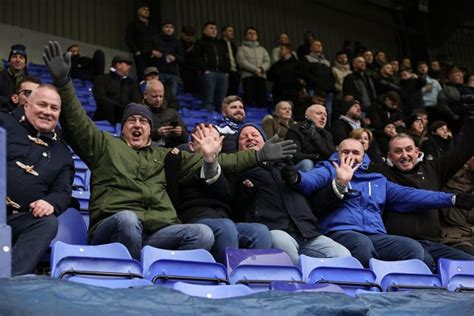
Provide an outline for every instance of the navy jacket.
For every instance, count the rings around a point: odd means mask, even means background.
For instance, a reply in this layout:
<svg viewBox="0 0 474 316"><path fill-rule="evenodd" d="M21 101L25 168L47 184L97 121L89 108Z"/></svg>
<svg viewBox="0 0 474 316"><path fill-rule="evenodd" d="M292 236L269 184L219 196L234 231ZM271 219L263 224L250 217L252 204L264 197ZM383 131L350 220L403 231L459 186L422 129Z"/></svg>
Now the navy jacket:
<svg viewBox="0 0 474 316"><path fill-rule="evenodd" d="M57 215L64 211L68 206L72 190L71 181L72 157L65 145L56 139L56 133L40 133L22 116L22 110L20 107L11 114L0 112L0 127L7 129L7 196L14 202L21 206L17 211L29 212L29 204L39 199L43 199L53 206ZM32 166L37 175L32 174L19 167L17 162ZM34 138L40 138L47 146L36 144ZM8 206L8 214L17 209Z"/></svg>

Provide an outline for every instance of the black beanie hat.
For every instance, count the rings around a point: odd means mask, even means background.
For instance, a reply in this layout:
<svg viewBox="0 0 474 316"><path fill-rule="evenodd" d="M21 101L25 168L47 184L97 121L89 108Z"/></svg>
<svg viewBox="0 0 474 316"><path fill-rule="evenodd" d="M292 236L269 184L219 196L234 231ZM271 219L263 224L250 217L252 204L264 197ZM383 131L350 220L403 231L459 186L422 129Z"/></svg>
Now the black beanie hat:
<svg viewBox="0 0 474 316"><path fill-rule="evenodd" d="M340 104L340 113L345 116L346 114L353 105L357 103L358 102L354 100L350 101L346 100L342 100Z"/></svg>
<svg viewBox="0 0 474 316"><path fill-rule="evenodd" d="M122 122L122 126L127 118L133 115L139 115L145 117L149 122L152 131L153 129L153 114L150 108L146 105L135 103L129 103L125 108L123 114L121 124Z"/></svg>
<svg viewBox="0 0 474 316"><path fill-rule="evenodd" d="M409 130L412 124L417 120L422 120L422 117L420 115L416 114L412 114L404 120L405 125L407 130Z"/></svg>
<svg viewBox="0 0 474 316"><path fill-rule="evenodd" d="M25 57L26 60L27 58L26 47L22 44L16 44L11 46L11 50L9 54L8 61L14 55L20 55Z"/></svg>
<svg viewBox="0 0 474 316"><path fill-rule="evenodd" d="M430 131L433 133L435 133L437 129L443 126L446 126L447 124L446 122L441 120L436 120L438 121L434 121L430 126Z"/></svg>

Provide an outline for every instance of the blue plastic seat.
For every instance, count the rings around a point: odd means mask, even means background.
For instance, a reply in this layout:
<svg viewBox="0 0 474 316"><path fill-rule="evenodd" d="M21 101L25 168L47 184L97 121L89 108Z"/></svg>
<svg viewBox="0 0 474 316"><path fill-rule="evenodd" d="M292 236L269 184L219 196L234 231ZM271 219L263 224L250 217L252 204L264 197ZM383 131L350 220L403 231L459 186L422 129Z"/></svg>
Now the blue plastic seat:
<svg viewBox="0 0 474 316"><path fill-rule="evenodd" d="M204 249L184 250L170 250L155 248L150 246L146 246L142 248L141 258L145 278L149 280L153 283L168 286L173 286L174 282L181 281L189 283L208 284L228 284L225 266L216 262L210 253Z"/></svg>
<svg viewBox="0 0 474 316"><path fill-rule="evenodd" d="M102 131L108 132L112 134L115 134L116 132L116 127L111 124L110 122L104 120L102 121L96 121L94 122L97 127Z"/></svg>
<svg viewBox="0 0 474 316"><path fill-rule="evenodd" d="M241 284L231 285L205 285L193 284L181 282L176 282L173 287L173 288L191 296L203 297L211 299L218 299L246 296L254 293L250 288L246 286Z"/></svg>
<svg viewBox="0 0 474 316"><path fill-rule="evenodd" d="M133 279L106 278L95 278L84 276L73 276L68 278L68 281L90 285L103 287L115 289L113 288L131 288L149 286L154 286L149 280L145 279L141 279L137 278Z"/></svg>
<svg viewBox="0 0 474 316"><path fill-rule="evenodd" d="M440 274L442 282L442 285L448 289L448 291L474 291L474 261L468 260L453 260L442 258L438 262L438 270Z"/></svg>
<svg viewBox="0 0 474 316"><path fill-rule="evenodd" d="M79 203L81 212L82 211L86 211L89 209L90 191L72 191L72 197L74 197Z"/></svg>
<svg viewBox="0 0 474 316"><path fill-rule="evenodd" d="M294 266L291 260L286 253L279 249L242 249L226 248L225 252L227 268L228 278L231 284L243 284L247 285L254 291L264 291L270 289L270 285L273 281L302 282L302 278L301 273L298 268Z"/></svg>
<svg viewBox="0 0 474 316"><path fill-rule="evenodd" d="M56 241L60 241L68 244L79 245L87 245L87 227L85 223L81 214L77 210L72 208L69 208L58 217L58 230L55 238L50 242L51 247Z"/></svg>
<svg viewBox="0 0 474 316"><path fill-rule="evenodd" d="M433 274L423 261L416 259L393 261L384 261L373 258L371 258L369 262L370 269L376 274L376 282L381 285L383 291L389 292L392 291L401 291L413 289L441 289L442 285L440 277Z"/></svg>
<svg viewBox="0 0 474 316"><path fill-rule="evenodd" d="M53 244L51 255L51 277L64 279L82 283L92 284L100 286L107 286L110 279L122 280L122 287L129 287L137 281L133 281L127 286L127 280L142 279L143 277L141 264L136 260L132 259L127 249L123 244L115 243L94 246L78 245L71 245L58 241ZM114 287L118 286L117 282Z"/></svg>
<svg viewBox="0 0 474 316"><path fill-rule="evenodd" d="M345 294L344 290L340 286L333 284L318 284L298 283L294 283L278 281L271 282L271 290L274 290L290 292L325 292L340 293Z"/></svg>
<svg viewBox="0 0 474 316"><path fill-rule="evenodd" d="M372 291L380 291L380 287L376 282L376 276L371 270L363 268L362 264L355 257L319 258L315 258L304 255L300 255L299 260L299 267L302 272L304 282L312 284L320 284L324 283L335 284L341 287L347 295L354 296L356 291L360 289Z"/></svg>

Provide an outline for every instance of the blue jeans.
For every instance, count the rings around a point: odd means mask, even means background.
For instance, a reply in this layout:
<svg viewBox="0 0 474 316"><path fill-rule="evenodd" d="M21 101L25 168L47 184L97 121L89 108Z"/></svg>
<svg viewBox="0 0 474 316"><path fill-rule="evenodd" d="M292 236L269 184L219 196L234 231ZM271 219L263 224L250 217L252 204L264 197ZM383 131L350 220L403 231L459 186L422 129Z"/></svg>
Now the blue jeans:
<svg viewBox="0 0 474 316"><path fill-rule="evenodd" d="M437 263L440 258L444 258L458 260L474 260L474 256L471 255L461 250L439 243L426 240L417 240L421 244L425 251L425 258L424 260L430 268L435 272L437 268Z"/></svg>
<svg viewBox="0 0 474 316"><path fill-rule="evenodd" d="M15 276L33 273L36 266L49 247L50 243L56 235L58 227L58 222L56 216L52 215L39 218L34 217L30 212L22 212L8 216L7 221L8 225L11 226L12 234L12 275Z"/></svg>
<svg viewBox="0 0 474 316"><path fill-rule="evenodd" d="M177 95L178 87L178 76L174 74L170 74L160 73L159 78L159 79L165 86L170 88L171 91L168 92L174 97Z"/></svg>
<svg viewBox="0 0 474 316"><path fill-rule="evenodd" d="M220 72L214 72L210 71L202 76L202 80L203 96L204 101L203 105L207 110L211 111L216 110L220 113L221 105L223 100L226 95L228 87L228 74Z"/></svg>
<svg viewBox="0 0 474 316"><path fill-rule="evenodd" d="M271 230L272 240L272 247L280 249L286 252L295 265L298 263L299 254L303 254L311 257L322 258L326 258L347 256L351 256L351 253L345 247L331 239L323 235L318 236L311 239L306 239L296 238L296 239L286 232L282 230Z"/></svg>
<svg viewBox="0 0 474 316"><path fill-rule="evenodd" d="M143 235L143 227L136 214L132 211L123 210L100 221L95 231L90 243L94 245L116 242L124 244L131 253L132 257L139 260L142 246L149 245L157 248L178 250L197 249L201 248L210 250L214 242L214 237L211 229L205 225L199 224L179 224L167 226L148 235Z"/></svg>
<svg viewBox="0 0 474 316"><path fill-rule="evenodd" d="M265 225L257 223L235 223L231 220L226 218L204 218L195 222L209 226L212 230L214 234L215 242L211 251L218 262L225 263L225 247L234 248L261 249L266 249L271 248L272 244L271 234Z"/></svg>
<svg viewBox="0 0 474 316"><path fill-rule="evenodd" d="M359 260L364 267L369 267L369 262L370 258L374 258L382 260L393 261L399 260L414 259L424 260L424 252L423 248L419 242L408 237L382 234L367 234L355 231L337 231L329 235L331 238L340 243L349 249L353 256Z"/></svg>
<svg viewBox="0 0 474 316"><path fill-rule="evenodd" d="M300 171L305 172L312 170L314 167L314 163L312 160L308 159L304 159L300 161L295 165L296 170Z"/></svg>

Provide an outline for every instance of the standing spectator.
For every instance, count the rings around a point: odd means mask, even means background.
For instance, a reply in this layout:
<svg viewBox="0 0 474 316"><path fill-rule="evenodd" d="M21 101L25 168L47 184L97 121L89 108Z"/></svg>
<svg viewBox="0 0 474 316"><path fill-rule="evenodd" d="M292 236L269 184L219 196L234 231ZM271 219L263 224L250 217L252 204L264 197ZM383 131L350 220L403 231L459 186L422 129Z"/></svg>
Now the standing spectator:
<svg viewBox="0 0 474 316"><path fill-rule="evenodd" d="M442 73L443 73L441 68L440 63L437 59L432 59L434 60L431 60L429 72L428 72L430 77L436 80L441 84L444 83L440 80L444 79L442 77Z"/></svg>
<svg viewBox="0 0 474 316"><path fill-rule="evenodd" d="M354 58L352 64L353 68L353 72L344 78L343 87L343 96L352 96L354 99L359 101L361 107L364 112L368 111L371 105L376 99L376 92L374 84L371 77L366 74L366 66L364 58L360 56Z"/></svg>
<svg viewBox="0 0 474 316"><path fill-rule="evenodd" d="M298 62L294 56L292 48L289 44L281 44L280 49L281 59L272 65L267 74L268 80L273 82L272 92L273 98L273 102L277 103L283 100L289 100L295 105L298 99L299 92L301 89L300 80L298 77Z"/></svg>
<svg viewBox="0 0 474 316"><path fill-rule="evenodd" d="M11 46L11 50L8 57L8 67L3 70L0 75L0 104L6 104L18 83L27 75L27 60L26 47L21 44L16 44Z"/></svg>
<svg viewBox="0 0 474 316"><path fill-rule="evenodd" d="M424 126L422 117L420 115L416 114L412 114L405 119L406 133L412 137L417 147L421 147L422 141L426 140L425 135L426 131Z"/></svg>
<svg viewBox="0 0 474 316"><path fill-rule="evenodd" d="M425 86L425 80L413 73L412 73L411 69L402 69L400 73L401 77L400 84L400 95L402 102L405 115L410 115L414 109L424 108L424 106L421 89Z"/></svg>
<svg viewBox="0 0 474 316"><path fill-rule="evenodd" d="M391 64L387 63L383 65L382 65L380 69L379 70L379 74L376 78L375 83L377 94L381 95L386 93L390 91L395 91L399 93L400 91L400 87L397 83L397 81L394 77L393 68Z"/></svg>
<svg viewBox="0 0 474 316"><path fill-rule="evenodd" d="M153 36L153 43L149 65L157 67L160 73L160 80L164 85L168 92L166 97L169 104L173 103L176 97L178 89L178 63L182 63L184 60L182 47L180 42L174 35L175 28L173 23L167 21L162 24L161 33Z"/></svg>
<svg viewBox="0 0 474 316"><path fill-rule="evenodd" d="M401 125L404 117L403 113L400 107L401 101L400 97L398 93L394 91L390 91L380 97L381 102L377 102L373 105L369 111L370 127L378 131L382 131L387 121L391 121L397 125Z"/></svg>
<svg viewBox="0 0 474 316"><path fill-rule="evenodd" d="M474 74L470 74L466 76L467 80L467 84L463 86L460 90L460 93L461 101L463 105L467 111L470 116L474 116Z"/></svg>
<svg viewBox="0 0 474 316"><path fill-rule="evenodd" d="M151 139L159 146L171 148L187 142L188 138L186 125L182 120L177 110L167 106L167 102L164 98L165 92L165 88L161 82L157 80L152 80L147 82L144 94L144 103L149 106L153 114L153 128L151 131Z"/></svg>
<svg viewBox="0 0 474 316"><path fill-rule="evenodd" d="M243 123L245 119L245 112L243 100L239 96L235 95L233 96L226 96L222 102L221 108L221 112L223 116L222 120L216 127L220 134L225 136L223 143L222 151L225 153L232 152L236 152L237 142L237 134L236 134Z"/></svg>
<svg viewBox="0 0 474 316"><path fill-rule="evenodd" d="M331 69L330 62L324 57L322 43L319 39L312 42L310 54L306 55L302 60L303 74L302 72L303 77L306 82L306 88L310 95L314 95L314 91L317 90L324 91L327 97L334 89L335 80ZM326 99L326 105L328 108L328 99Z"/></svg>
<svg viewBox="0 0 474 316"><path fill-rule="evenodd" d="M411 70L412 68L412 66L410 58L406 57L404 58L403 58L401 62L400 71L407 70Z"/></svg>
<svg viewBox="0 0 474 316"><path fill-rule="evenodd" d="M455 134L459 131L459 127L460 123L464 117L467 113L466 109L462 104L460 91L463 86L464 80L462 71L459 68L455 67L449 72L448 82L444 86L438 95L438 105L437 103L439 114L447 121L450 128Z"/></svg>
<svg viewBox="0 0 474 316"><path fill-rule="evenodd" d="M333 68L332 69L333 75L335 79L335 83L334 87L335 93L335 101L338 101L342 99L343 86L343 82L345 77L352 72L349 64L348 57L345 51L339 51L336 55Z"/></svg>
<svg viewBox="0 0 474 316"><path fill-rule="evenodd" d="M352 130L362 127L361 114L361 109L360 104L356 101L350 101L343 100L341 103L341 114L339 118L335 120L331 128L331 133L333 137L334 145L338 145L343 140L347 138Z"/></svg>
<svg viewBox="0 0 474 316"><path fill-rule="evenodd" d="M144 71L144 79L139 83L141 93L143 94L145 90L147 82L153 80L159 80L159 71L157 67L146 67Z"/></svg>
<svg viewBox="0 0 474 316"><path fill-rule="evenodd" d="M237 55L237 61L241 73L244 92L244 99L246 104L261 107L266 107L266 77L267 79L266 73L270 68L271 64L269 55L266 49L259 44L257 30L253 27L248 27L245 31L245 38L238 50Z"/></svg>
<svg viewBox="0 0 474 316"><path fill-rule="evenodd" d="M80 53L80 46L77 44L73 44L67 48L67 52L71 52L71 78L75 79L88 80L92 81L96 76L104 74L105 62L105 56L103 51L99 49L94 51L93 57L81 56Z"/></svg>
<svg viewBox="0 0 474 316"><path fill-rule="evenodd" d="M283 45L290 45L290 42L288 34L284 33L280 33L277 40L277 45L272 49L271 54L271 60L272 64L273 64L277 62L281 59L280 48ZM292 54L298 61L298 57L295 51L293 49Z"/></svg>
<svg viewBox="0 0 474 316"><path fill-rule="evenodd" d="M374 62L374 58L372 50L371 50L367 48L363 51L362 56L364 58L366 66L366 74L373 79L376 76L377 72L376 65Z"/></svg>
<svg viewBox="0 0 474 316"><path fill-rule="evenodd" d="M184 89L185 91L194 95L199 95L201 91L199 84L199 72L195 64L194 59L194 55L193 51L195 43L195 29L191 26L183 26L180 33L180 40L181 44L184 54L184 61L179 66L179 71L181 79L183 82Z"/></svg>
<svg viewBox="0 0 474 316"><path fill-rule="evenodd" d="M375 70L378 71L382 68L382 66L388 63L387 58L384 51L379 51L375 53L374 60Z"/></svg>
<svg viewBox="0 0 474 316"><path fill-rule="evenodd" d="M310 53L310 48L316 37L314 33L310 31L306 31L304 34L304 41L297 49L297 56L299 60L301 60L307 55Z"/></svg>
<svg viewBox="0 0 474 316"><path fill-rule="evenodd" d="M266 115L263 119L262 126L267 137L271 138L275 135L278 135L278 140L284 140L289 128L295 123L292 118L292 104L287 101L281 101L276 104L275 110L272 115Z"/></svg>
<svg viewBox="0 0 474 316"><path fill-rule="evenodd" d="M430 77L428 73L428 65L426 61L419 61L417 68L420 78L424 79L426 83L421 89L424 106L428 113L430 120L434 121L436 117L436 112L437 98L439 93L442 89L440 83L436 80Z"/></svg>
<svg viewBox="0 0 474 316"><path fill-rule="evenodd" d="M400 81L400 75L399 73L400 69L398 60L394 59L389 62L392 66L393 73L393 77L395 81L395 85L396 83L399 87Z"/></svg>
<svg viewBox="0 0 474 316"><path fill-rule="evenodd" d="M222 40L217 38L217 26L215 22L209 21L204 24L202 38L195 44L194 51L195 62L201 76L201 81L203 92L204 106L207 110L212 111L218 108L227 93L230 64L229 56L227 50L226 43Z"/></svg>
<svg viewBox="0 0 474 316"><path fill-rule="evenodd" d="M94 116L94 120L106 120L113 124L120 123L122 116L124 107L131 102L140 102L141 96L138 85L129 75L132 66L132 62L129 58L117 56L113 58L112 67L109 74L96 77L93 88L93 94L97 104L97 108Z"/></svg>
<svg viewBox="0 0 474 316"><path fill-rule="evenodd" d="M151 24L149 20L150 12L148 3L141 1L137 7L137 16L135 20L129 23L126 30L125 41L127 46L133 55L136 67L137 78L140 82L143 76L143 72L146 67L151 54L153 43L153 36L157 33L157 29L155 25Z"/></svg>
<svg viewBox="0 0 474 316"><path fill-rule="evenodd" d="M234 28L229 25L222 28L222 35L226 45L230 63L229 78L227 96L232 95L239 95L240 77L240 73L238 72L237 61L236 62L237 47L233 41L234 37Z"/></svg>

